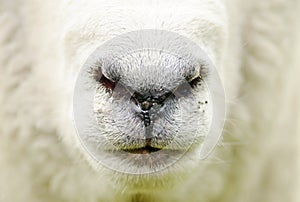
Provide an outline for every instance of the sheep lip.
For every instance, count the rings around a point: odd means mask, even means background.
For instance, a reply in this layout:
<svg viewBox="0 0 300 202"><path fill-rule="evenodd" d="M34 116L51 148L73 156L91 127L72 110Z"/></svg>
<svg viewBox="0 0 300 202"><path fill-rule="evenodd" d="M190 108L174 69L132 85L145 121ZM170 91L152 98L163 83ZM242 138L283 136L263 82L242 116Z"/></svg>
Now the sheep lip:
<svg viewBox="0 0 300 202"><path fill-rule="evenodd" d="M145 147L130 149L123 149L123 151L135 154L148 154L159 151L160 150L161 150L160 148L156 148L151 146L145 146Z"/></svg>

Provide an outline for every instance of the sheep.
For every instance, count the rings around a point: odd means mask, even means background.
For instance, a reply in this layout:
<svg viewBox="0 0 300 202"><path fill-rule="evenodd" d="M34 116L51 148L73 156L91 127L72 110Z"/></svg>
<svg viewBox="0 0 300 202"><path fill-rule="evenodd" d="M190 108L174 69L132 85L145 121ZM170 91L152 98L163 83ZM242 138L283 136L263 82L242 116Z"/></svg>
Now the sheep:
<svg viewBox="0 0 300 202"><path fill-rule="evenodd" d="M229 0L143 1L128 0L124 1L38 1L0 0L0 7L0 63L1 101L0 120L0 201L7 202L64 201L81 202L118 201L122 202L181 201L197 202L204 201L240 202L257 201L271 202L282 201L299 201L299 170L299 148L298 105L299 93L297 88L299 71L299 25L297 21L299 6L297 1L285 1L275 0L263 2L257 0L246 2ZM222 136L214 150L205 159L197 159L201 153L194 153L190 159L183 158L169 167L161 171L144 173L127 173L109 168L93 158L80 140L80 135L76 131L77 123L73 111L73 99L76 83L84 66L97 48L117 37L143 30L162 30L180 35L196 44L207 56L216 69L225 93L226 118Z"/></svg>

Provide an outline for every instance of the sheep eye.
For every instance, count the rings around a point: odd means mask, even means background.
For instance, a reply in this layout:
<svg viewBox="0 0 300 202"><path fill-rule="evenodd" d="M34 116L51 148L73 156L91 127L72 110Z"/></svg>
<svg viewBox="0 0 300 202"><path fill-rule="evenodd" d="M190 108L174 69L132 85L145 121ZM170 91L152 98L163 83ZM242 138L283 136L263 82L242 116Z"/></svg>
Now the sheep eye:
<svg viewBox="0 0 300 202"><path fill-rule="evenodd" d="M188 96L191 92L191 89L195 88L199 83L201 80L201 78L199 77L197 77L188 82L185 82L179 85L176 89L174 93L177 97L184 97Z"/></svg>
<svg viewBox="0 0 300 202"><path fill-rule="evenodd" d="M96 69L98 70L95 70L94 75L95 80L101 84L106 90L106 92L112 92L114 89L116 85L116 82L110 79L103 75L100 69Z"/></svg>
<svg viewBox="0 0 300 202"><path fill-rule="evenodd" d="M99 81L102 85L103 86L104 86L107 92L112 92L114 89L116 85L116 82L113 81L109 79L103 75L102 76Z"/></svg>
<svg viewBox="0 0 300 202"><path fill-rule="evenodd" d="M200 83L201 79L201 77L199 76L195 78L190 81L189 80L189 85L193 88L194 88Z"/></svg>

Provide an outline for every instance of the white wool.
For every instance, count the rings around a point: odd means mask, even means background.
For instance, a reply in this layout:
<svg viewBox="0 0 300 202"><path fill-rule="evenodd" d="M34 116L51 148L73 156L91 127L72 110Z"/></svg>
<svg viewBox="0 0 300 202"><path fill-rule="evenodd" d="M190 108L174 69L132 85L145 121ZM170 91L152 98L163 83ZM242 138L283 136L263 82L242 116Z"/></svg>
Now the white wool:
<svg viewBox="0 0 300 202"><path fill-rule="evenodd" d="M0 0L0 192L0 202L53 202L64 201L68 202L131 201L171 201L206 202L210 201L233 202L300 202L300 151L299 105L300 45L299 2L295 0L244 1L240 0L137 1L139 0L113 1L82 0L76 1ZM227 119L221 141L209 158L203 161L196 170L187 171L187 176L182 176L180 184L157 190L155 186L160 186L165 182L152 183L151 179L145 182L149 188L135 193L130 187L140 182L140 176L122 176L117 173L113 174L100 166L95 169L90 165L80 149L72 118L72 99L75 80L79 69L93 50L106 41L120 34L130 31L150 28L163 29L181 34L194 41L206 51L217 67L225 89L227 109ZM127 188L122 186L126 177L131 181ZM176 176L168 175L167 179L171 179Z"/></svg>

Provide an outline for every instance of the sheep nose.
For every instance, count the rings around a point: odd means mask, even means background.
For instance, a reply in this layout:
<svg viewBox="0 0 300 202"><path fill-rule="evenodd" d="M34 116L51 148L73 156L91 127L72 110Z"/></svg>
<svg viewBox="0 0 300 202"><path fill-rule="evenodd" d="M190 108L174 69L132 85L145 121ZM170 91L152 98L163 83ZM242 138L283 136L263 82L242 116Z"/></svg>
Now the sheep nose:
<svg viewBox="0 0 300 202"><path fill-rule="evenodd" d="M160 96L156 95L144 96L138 93L134 93L132 97L132 99L136 106L138 106L139 112L138 110L138 115L142 120L144 123L145 127L146 127L150 126L153 121L161 109L164 104L164 101L169 97L167 96L171 93L167 93L165 94Z"/></svg>
<svg viewBox="0 0 300 202"><path fill-rule="evenodd" d="M153 99L148 99L137 103L139 109L141 110L137 113L139 113L139 117L141 118L144 123L145 127L146 127L150 126L158 112L161 107L161 104L157 104L159 103L155 100Z"/></svg>
<svg viewBox="0 0 300 202"><path fill-rule="evenodd" d="M150 109L153 105L154 104L148 101L143 101L140 105L142 110L150 110Z"/></svg>

